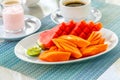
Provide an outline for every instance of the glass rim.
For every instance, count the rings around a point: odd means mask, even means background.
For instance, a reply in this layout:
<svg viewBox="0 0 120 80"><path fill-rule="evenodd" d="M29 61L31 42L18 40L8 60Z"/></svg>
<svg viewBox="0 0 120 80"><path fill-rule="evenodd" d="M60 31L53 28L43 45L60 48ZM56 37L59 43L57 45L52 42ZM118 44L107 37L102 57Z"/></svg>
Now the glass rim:
<svg viewBox="0 0 120 80"><path fill-rule="evenodd" d="M4 2L4 1L0 4L4 7L8 7L6 6L10 7L9 6L21 5L21 3L17 1L12 1Z"/></svg>

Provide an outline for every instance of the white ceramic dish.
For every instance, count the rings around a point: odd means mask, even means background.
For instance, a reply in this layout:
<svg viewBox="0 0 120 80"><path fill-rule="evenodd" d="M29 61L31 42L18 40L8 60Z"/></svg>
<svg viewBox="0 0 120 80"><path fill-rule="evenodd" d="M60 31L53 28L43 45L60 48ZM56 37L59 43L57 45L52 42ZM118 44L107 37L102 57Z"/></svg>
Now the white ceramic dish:
<svg viewBox="0 0 120 80"><path fill-rule="evenodd" d="M91 11L87 18L84 19L87 21L91 21L91 20L95 22L96 22L100 20L102 16L102 14L100 10L93 7L92 6ZM59 9L51 13L51 17L50 15L52 21L57 24L64 22L65 22L65 20L63 16L61 15L61 11Z"/></svg>
<svg viewBox="0 0 120 80"><path fill-rule="evenodd" d="M37 18L33 16L29 15L25 15L25 28L22 32L16 33L9 33L5 32L3 28L4 26L2 22L2 18L0 21L0 39L11 40L17 40L29 35L37 31L41 26L41 21Z"/></svg>
<svg viewBox="0 0 120 80"><path fill-rule="evenodd" d="M16 56L20 59L24 61L31 62L29 63L44 64L63 64L77 62L84 61L85 60L94 58L104 54L110 51L116 46L118 42L118 38L116 34L113 32L107 29L103 28L102 27L101 33L102 31L103 36L106 40L105 44L106 42L108 45L108 49L105 51L95 55L83 58L72 60L67 61L55 62L47 62L40 60L36 57L31 57L27 55L26 56L26 51L27 49L36 45L36 42L40 33L37 33L32 35L25 38L19 42L18 43L15 47L14 50Z"/></svg>

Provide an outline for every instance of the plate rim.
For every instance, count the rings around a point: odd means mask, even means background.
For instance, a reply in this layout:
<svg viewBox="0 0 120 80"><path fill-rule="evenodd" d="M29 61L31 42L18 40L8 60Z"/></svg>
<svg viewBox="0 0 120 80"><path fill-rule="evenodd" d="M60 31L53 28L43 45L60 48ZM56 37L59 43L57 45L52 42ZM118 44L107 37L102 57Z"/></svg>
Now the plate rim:
<svg viewBox="0 0 120 80"><path fill-rule="evenodd" d="M56 24L60 24L54 20L52 16L54 16L52 15L58 11L60 11L60 9L56 9L58 10L53 11L50 15L51 20ZM98 12L99 10L99 12L101 16L100 15L99 20L93 22L98 22L102 17L102 13L98 8L92 7L91 6L91 10L96 9ZM61 16L62 16L62 15L61 14Z"/></svg>
<svg viewBox="0 0 120 80"><path fill-rule="evenodd" d="M116 38L116 42L114 42L114 46L113 44L112 48L110 48L110 49L100 53L101 54L98 54L91 56L83 58L76 59L67 61L57 62L44 62L46 61L40 62L42 61L38 62L37 62L25 60L24 59L19 57L17 52L16 51L17 46L23 41L28 38L36 35L40 34L42 31L29 36L23 39L17 43L14 49L14 52L17 57L17 58L21 59L21 60L26 62L38 64L51 65L63 64L67 64L72 63L79 62L91 59L98 57L107 53L113 49L115 48L118 43L119 40L117 35L112 31L106 28L102 28L102 29L110 31L114 36ZM25 54L25 53L24 52L24 54Z"/></svg>
<svg viewBox="0 0 120 80"><path fill-rule="evenodd" d="M23 15L26 17L24 19L28 17L33 17L37 19L39 23L38 22L39 26L36 28L37 29L32 32L26 35L25 35L18 37L10 38L4 37L0 37L0 39L5 40L18 40L25 37L30 35L34 33L40 29L42 24L41 25L41 20L38 18L34 16L30 15Z"/></svg>

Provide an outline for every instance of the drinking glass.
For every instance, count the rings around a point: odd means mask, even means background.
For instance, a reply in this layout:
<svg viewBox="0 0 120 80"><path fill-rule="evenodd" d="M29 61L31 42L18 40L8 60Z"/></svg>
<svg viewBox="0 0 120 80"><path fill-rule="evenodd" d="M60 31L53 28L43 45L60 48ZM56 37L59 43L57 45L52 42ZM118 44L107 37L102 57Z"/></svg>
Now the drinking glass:
<svg viewBox="0 0 120 80"><path fill-rule="evenodd" d="M2 7L2 13L3 25L4 27L3 28L5 32L15 33L19 32L23 30L25 26L24 23L24 10L22 6L19 2L14 1L12 2L3 2Z"/></svg>

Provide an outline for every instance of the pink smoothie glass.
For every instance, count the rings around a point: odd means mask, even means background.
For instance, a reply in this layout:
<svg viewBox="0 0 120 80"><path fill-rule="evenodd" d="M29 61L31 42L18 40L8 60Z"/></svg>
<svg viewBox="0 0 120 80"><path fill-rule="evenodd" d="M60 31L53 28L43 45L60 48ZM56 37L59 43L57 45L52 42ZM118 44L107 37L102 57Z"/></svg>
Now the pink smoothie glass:
<svg viewBox="0 0 120 80"><path fill-rule="evenodd" d="M13 4L11 5L5 5L3 10L2 13L3 19L4 29L6 32L15 33L23 31L24 27L25 29L24 20L24 11L21 5L19 4Z"/></svg>

